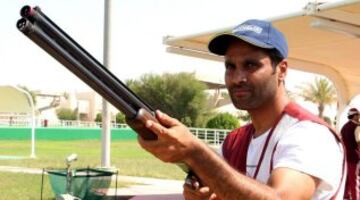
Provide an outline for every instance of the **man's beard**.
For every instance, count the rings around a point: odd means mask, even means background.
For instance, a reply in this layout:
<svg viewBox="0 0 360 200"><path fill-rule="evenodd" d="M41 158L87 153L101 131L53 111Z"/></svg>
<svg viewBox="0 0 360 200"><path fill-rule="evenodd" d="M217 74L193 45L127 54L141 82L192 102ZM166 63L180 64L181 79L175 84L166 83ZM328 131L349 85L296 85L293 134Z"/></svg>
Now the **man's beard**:
<svg viewBox="0 0 360 200"><path fill-rule="evenodd" d="M232 87L228 89L230 97L234 106L238 109L242 110L246 110L255 108L259 105L256 103L256 99L254 97L254 88L248 85L242 84L243 85L239 85ZM239 97L236 93L237 90L246 90L248 93L246 95Z"/></svg>
<svg viewBox="0 0 360 200"><path fill-rule="evenodd" d="M270 82L266 82L261 85L257 85L256 87L253 86L248 84L236 85L232 87L228 88L229 94L234 106L238 109L243 110L249 110L256 109L267 103L268 101L272 101L275 96L276 92L276 86ZM236 96L237 90L244 90L248 93L242 96L237 95Z"/></svg>

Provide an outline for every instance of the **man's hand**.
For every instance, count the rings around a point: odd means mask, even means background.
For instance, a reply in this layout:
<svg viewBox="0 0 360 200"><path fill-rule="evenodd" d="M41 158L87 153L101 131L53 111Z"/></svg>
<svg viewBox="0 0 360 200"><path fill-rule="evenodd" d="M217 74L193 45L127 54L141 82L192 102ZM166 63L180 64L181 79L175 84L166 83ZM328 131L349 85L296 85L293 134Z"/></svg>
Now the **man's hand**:
<svg viewBox="0 0 360 200"><path fill-rule="evenodd" d="M194 189L189 187L189 185L185 184L184 183L184 188L183 195L185 200L216 200L218 199L215 193L212 192L208 186L207 188L207 186Z"/></svg>
<svg viewBox="0 0 360 200"><path fill-rule="evenodd" d="M165 162L183 162L193 152L196 147L196 143L200 141L195 137L191 133L186 126L181 123L176 119L172 118L165 114L159 111L156 111L156 117L160 123L148 120L146 123L146 127L156 134L159 138L156 140L144 140L140 137L138 137L139 144L146 150L161 160Z"/></svg>

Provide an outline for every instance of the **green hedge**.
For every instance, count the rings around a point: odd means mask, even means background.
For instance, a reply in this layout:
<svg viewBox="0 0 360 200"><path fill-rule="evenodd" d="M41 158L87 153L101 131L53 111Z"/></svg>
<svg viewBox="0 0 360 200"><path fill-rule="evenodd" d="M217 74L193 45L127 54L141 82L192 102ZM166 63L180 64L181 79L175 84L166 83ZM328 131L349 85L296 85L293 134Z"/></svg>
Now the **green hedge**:
<svg viewBox="0 0 360 200"><path fill-rule="evenodd" d="M208 121L206 125L206 129L207 128L226 129L231 130L239 127L240 125L239 120L233 115L229 113L219 113Z"/></svg>

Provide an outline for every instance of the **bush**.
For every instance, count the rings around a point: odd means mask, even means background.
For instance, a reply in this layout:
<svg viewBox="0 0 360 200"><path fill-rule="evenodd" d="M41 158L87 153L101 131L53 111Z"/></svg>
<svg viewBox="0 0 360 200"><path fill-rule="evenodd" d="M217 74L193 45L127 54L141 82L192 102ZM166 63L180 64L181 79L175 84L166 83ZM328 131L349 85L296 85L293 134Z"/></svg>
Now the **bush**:
<svg viewBox="0 0 360 200"><path fill-rule="evenodd" d="M58 119L63 120L75 120L77 119L77 115L76 111L70 110L72 109L65 108L61 108L57 110L57 115Z"/></svg>
<svg viewBox="0 0 360 200"><path fill-rule="evenodd" d="M120 112L116 114L116 120L115 118L116 122L116 123L125 124L126 123L125 119L125 115L122 113Z"/></svg>
<svg viewBox="0 0 360 200"><path fill-rule="evenodd" d="M122 124L126 123L125 120L125 115L120 112L116 114L115 119L116 123L124 123ZM102 122L102 113L97 113L97 114L94 121L97 122Z"/></svg>
<svg viewBox="0 0 360 200"><path fill-rule="evenodd" d="M97 122L102 122L102 113L97 113L94 121Z"/></svg>
<svg viewBox="0 0 360 200"><path fill-rule="evenodd" d="M238 116L243 122L247 122L251 121L251 117L249 113L247 112L239 112Z"/></svg>
<svg viewBox="0 0 360 200"><path fill-rule="evenodd" d="M204 124L202 119L208 113L207 100L205 92L206 86L205 84L200 82L196 79L194 74L188 73L182 73L170 74L166 73L161 75L145 74L138 80L128 80L127 83L128 87L132 89L135 93L151 106L154 110L158 109L177 119L188 126L197 127L203 127Z"/></svg>
<svg viewBox="0 0 360 200"><path fill-rule="evenodd" d="M229 113L222 113L218 114L209 120L206 125L207 128L226 129L234 129L239 127L240 125L239 120L234 116Z"/></svg>

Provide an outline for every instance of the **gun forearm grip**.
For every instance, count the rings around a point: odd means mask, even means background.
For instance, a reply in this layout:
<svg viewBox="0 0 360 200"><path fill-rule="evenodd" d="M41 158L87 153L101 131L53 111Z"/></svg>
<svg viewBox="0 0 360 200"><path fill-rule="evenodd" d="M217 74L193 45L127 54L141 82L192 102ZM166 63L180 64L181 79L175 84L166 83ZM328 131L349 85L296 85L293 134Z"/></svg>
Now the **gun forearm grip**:
<svg viewBox="0 0 360 200"><path fill-rule="evenodd" d="M148 140L155 140L157 139L157 135L155 134L145 126L147 120L151 120L157 122L159 122L158 121L153 114L142 108L140 108L135 118L131 119L130 118L126 118L126 123L140 135L143 139Z"/></svg>
<svg viewBox="0 0 360 200"><path fill-rule="evenodd" d="M202 183L201 181L197 175L192 171L190 170L187 174L186 178L185 179L185 184L189 187L194 190L197 190L204 185Z"/></svg>

